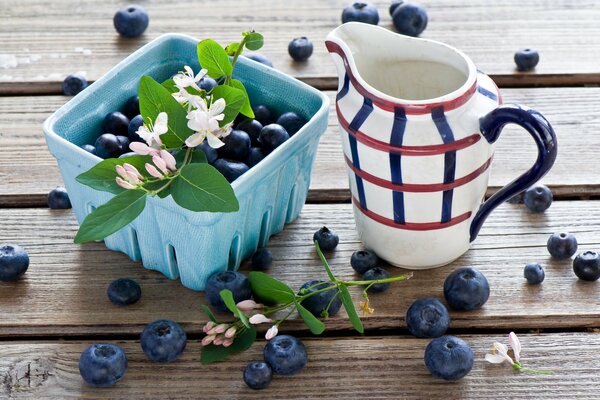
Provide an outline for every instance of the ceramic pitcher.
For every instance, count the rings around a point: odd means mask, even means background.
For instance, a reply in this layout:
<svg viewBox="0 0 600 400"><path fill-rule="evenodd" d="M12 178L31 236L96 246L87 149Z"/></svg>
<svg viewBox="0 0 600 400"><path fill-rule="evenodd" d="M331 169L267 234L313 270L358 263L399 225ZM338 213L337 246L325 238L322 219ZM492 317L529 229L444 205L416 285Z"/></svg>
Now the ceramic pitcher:
<svg viewBox="0 0 600 400"><path fill-rule="evenodd" d="M492 80L476 68L472 61L458 50L439 42L400 35L378 26L352 22L340 26L328 35L326 44L339 73L339 87L336 99L336 107L352 198L357 231L365 246L393 265L414 269L432 268L450 263L467 251L486 218L494 208L539 180L554 165L557 149L556 137L550 124L539 112L521 105L503 104L498 89ZM488 199L484 200L496 140L507 123L519 124L536 142L538 153L537 160L531 168Z"/></svg>

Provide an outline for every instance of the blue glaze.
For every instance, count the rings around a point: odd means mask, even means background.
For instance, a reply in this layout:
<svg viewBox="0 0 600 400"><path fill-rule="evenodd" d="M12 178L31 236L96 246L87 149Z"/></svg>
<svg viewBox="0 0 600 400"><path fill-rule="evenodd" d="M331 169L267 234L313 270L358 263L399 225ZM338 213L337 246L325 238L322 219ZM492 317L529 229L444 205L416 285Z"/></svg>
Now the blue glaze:
<svg viewBox="0 0 600 400"><path fill-rule="evenodd" d="M483 203L472 221L470 229L470 242L476 238L485 220L494 209L505 201L532 185L544 176L553 165L557 155L557 140L553 128L543 115L536 111L525 106L514 104L503 104L480 119L481 133L489 143L494 143L499 137L505 125L509 123L513 123L521 126L532 136L538 149L538 156L533 166L523 174L502 188Z"/></svg>
<svg viewBox="0 0 600 400"><path fill-rule="evenodd" d="M343 85L341 89L336 96L336 101L338 101L342 99L342 98L346 96L349 90L349 85L350 81L349 76L346 72L344 79Z"/></svg>
<svg viewBox="0 0 600 400"><path fill-rule="evenodd" d="M432 118L445 145L454 141L454 135L445 117L443 107L435 107L432 111ZM445 153L444 164L444 182L445 184L454 182L456 167L456 151L450 151ZM441 223L449 222L452 218L453 189L443 191Z"/></svg>
<svg viewBox="0 0 600 400"><path fill-rule="evenodd" d="M492 100L497 102L498 100L498 95L480 86L478 86L477 89L478 92L484 96L487 97Z"/></svg>
<svg viewBox="0 0 600 400"><path fill-rule="evenodd" d="M371 100L365 97L362 106L350 124L349 129L354 133L359 130L362 125L371 113L373 110L373 105ZM348 137L352 155L352 161L356 169L360 170L360 163L358 154L357 141L354 135L348 134ZM362 178L355 174L356 181L360 204L362 208L367 209L366 197Z"/></svg>
<svg viewBox="0 0 600 400"><path fill-rule="evenodd" d="M397 107L394 112L394 120L390 143L393 146L402 146L407 119L403 108ZM402 224L405 223L404 193L399 191L393 191L394 222ZM390 153L389 158L392 182L395 184L403 184L401 162L401 154L397 153Z"/></svg>

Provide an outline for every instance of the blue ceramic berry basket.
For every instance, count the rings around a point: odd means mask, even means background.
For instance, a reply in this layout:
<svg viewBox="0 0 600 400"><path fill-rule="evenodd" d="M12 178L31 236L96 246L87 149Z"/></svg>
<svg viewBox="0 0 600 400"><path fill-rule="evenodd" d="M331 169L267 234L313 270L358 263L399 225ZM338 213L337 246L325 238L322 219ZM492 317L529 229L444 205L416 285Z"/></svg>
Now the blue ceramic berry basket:
<svg viewBox="0 0 600 400"><path fill-rule="evenodd" d="M180 277L183 286L196 290L203 290L208 277L218 271L237 269L242 260L252 255L256 248L266 244L270 236L282 230L285 224L297 218L305 201L309 187L311 171L320 137L326 130L328 120L329 100L323 93L285 74L245 58L240 58L235 68L235 77L244 83L248 91L252 104L269 104L279 113L293 110L310 122L256 166L231 184L241 205L237 213L195 213L179 207L170 196L164 199L150 198L143 213L131 224L105 239L108 248L126 253L133 260L142 260L145 268L159 271L172 280ZM107 113L121 109L127 99L136 94L141 75L149 75L161 82L188 64L198 71L197 48L198 40L185 35L167 34L158 38L132 54L105 75L58 110L44 122L44 131L48 148L57 161L79 223L95 208L109 200L114 195L92 189L77 182L76 177L96 164L101 159L81 149L80 145L94 142L101 132L101 122Z"/></svg>

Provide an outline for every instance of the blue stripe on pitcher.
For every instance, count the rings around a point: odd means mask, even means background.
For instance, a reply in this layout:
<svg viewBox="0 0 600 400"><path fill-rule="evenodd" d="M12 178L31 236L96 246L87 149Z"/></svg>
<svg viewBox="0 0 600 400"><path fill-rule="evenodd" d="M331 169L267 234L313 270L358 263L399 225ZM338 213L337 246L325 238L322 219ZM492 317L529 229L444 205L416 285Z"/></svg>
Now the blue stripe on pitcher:
<svg viewBox="0 0 600 400"><path fill-rule="evenodd" d="M349 91L349 86L350 80L348 74L346 73L344 77L344 82L342 87L336 96L336 101L338 101L345 97Z"/></svg>
<svg viewBox="0 0 600 400"><path fill-rule="evenodd" d="M477 87L478 92L484 96L489 98L492 100L496 101L498 100L498 96L494 93L480 86Z"/></svg>
<svg viewBox="0 0 600 400"><path fill-rule="evenodd" d="M355 132L359 129L373 110L373 105L371 99L365 98L362 106L348 127L350 131ZM360 162L358 154L357 143L356 138L352 135L348 133L349 142L351 150L353 165L360 170ZM367 208L364 186L362 178L355 174L357 189L360 203L363 208Z"/></svg>
<svg viewBox="0 0 600 400"><path fill-rule="evenodd" d="M406 115L403 108L397 107L394 112L394 119L390 143L393 146L402 146L406 124ZM394 214L394 221L397 223L405 223L404 193L399 191L392 191ZM389 157L391 172L391 181L395 184L403 184L401 162L401 154L397 153L390 153Z"/></svg>
<svg viewBox="0 0 600 400"><path fill-rule="evenodd" d="M454 136L445 116L444 113L443 107L435 107L432 111L432 118L444 143L446 144L454 141ZM444 162L444 183L449 183L453 182L455 178L456 162L456 151L450 151L445 153ZM453 189L443 191L441 222L444 223L450 221L452 216Z"/></svg>

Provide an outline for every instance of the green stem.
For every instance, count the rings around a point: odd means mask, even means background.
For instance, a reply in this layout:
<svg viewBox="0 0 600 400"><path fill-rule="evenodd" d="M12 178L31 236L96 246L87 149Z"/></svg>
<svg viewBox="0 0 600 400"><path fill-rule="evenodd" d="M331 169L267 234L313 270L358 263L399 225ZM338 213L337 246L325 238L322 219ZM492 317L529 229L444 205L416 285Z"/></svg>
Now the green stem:
<svg viewBox="0 0 600 400"><path fill-rule="evenodd" d="M231 62L232 66L232 72L234 68L237 60L243 51L247 38L245 35L240 43L238 48L235 53ZM228 74L225 81L225 85L229 85L231 81L232 76Z"/></svg>
<svg viewBox="0 0 600 400"><path fill-rule="evenodd" d="M405 274L383 279L376 280L360 281L338 281L346 286L350 286L369 285L379 283L384 283L400 281L404 281L410 279L412 276L412 274Z"/></svg>
<svg viewBox="0 0 600 400"><path fill-rule="evenodd" d="M293 313L296 308L294 307L295 308L291 308L287 315L286 315L282 318L276 321L275 325L279 326L280 324L289 318L292 313Z"/></svg>

